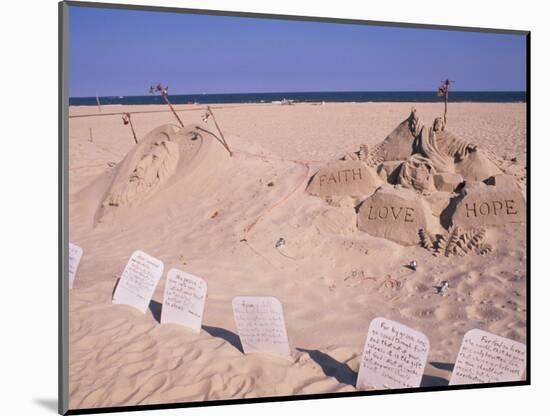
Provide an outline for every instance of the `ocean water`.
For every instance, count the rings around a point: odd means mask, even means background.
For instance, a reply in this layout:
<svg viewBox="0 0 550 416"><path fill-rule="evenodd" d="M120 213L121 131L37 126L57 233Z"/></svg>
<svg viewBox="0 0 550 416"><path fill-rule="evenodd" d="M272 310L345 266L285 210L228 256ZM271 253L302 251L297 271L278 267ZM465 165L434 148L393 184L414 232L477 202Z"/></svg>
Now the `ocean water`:
<svg viewBox="0 0 550 416"><path fill-rule="evenodd" d="M437 96L436 91L402 92L395 92L365 91L363 92L301 92L214 94L168 95L170 100L174 104L180 104L197 103L201 104L226 103L256 103L278 101L286 99L296 102L428 102L442 102L442 97ZM470 92L462 91L449 92L449 102L492 102L497 103L526 102L526 92L520 91L501 91L497 92L483 91L474 91ZM142 96L102 96L98 98L102 105L123 104L127 105L164 104L163 98L158 95L144 95ZM73 106L86 105L97 105L96 97L69 97L69 105Z"/></svg>

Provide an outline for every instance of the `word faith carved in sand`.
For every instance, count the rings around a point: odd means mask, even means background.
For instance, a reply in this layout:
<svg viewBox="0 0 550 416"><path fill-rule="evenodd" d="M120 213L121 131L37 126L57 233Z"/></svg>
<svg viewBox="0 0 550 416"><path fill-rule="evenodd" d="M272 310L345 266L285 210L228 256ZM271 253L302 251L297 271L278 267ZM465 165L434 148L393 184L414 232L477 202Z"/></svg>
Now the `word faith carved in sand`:
<svg viewBox="0 0 550 416"><path fill-rule="evenodd" d="M161 324L172 323L183 325L190 328L196 332L200 332L202 320L207 294L207 283L201 278L174 268L168 271L165 289L162 309Z"/></svg>
<svg viewBox="0 0 550 416"><path fill-rule="evenodd" d="M266 352L284 356L290 356L290 350L283 313L283 309L279 300L273 297L235 297L232 303L234 316L244 353L261 352Z"/></svg>
<svg viewBox="0 0 550 416"><path fill-rule="evenodd" d="M332 184L337 184L351 182L361 180L363 179L362 169L358 168L356 169L346 169L340 170L335 173L332 173L328 175L321 175L319 179L319 186L322 187L328 186Z"/></svg>
<svg viewBox="0 0 550 416"><path fill-rule="evenodd" d="M477 329L466 332L453 371L449 385L516 381L520 380L526 367L526 348L524 344Z"/></svg>
<svg viewBox="0 0 550 416"><path fill-rule="evenodd" d="M69 288L72 289L73 287L76 274L83 252L82 248L74 244L69 243L69 262L68 266L69 282Z"/></svg>
<svg viewBox="0 0 550 416"><path fill-rule="evenodd" d="M132 306L145 313L153 295L154 291L163 272L163 262L141 251L135 251L130 258L124 270L117 286L112 300L114 304L124 304Z"/></svg>
<svg viewBox="0 0 550 416"><path fill-rule="evenodd" d="M367 218L369 220L392 220L397 222L399 221L407 223L410 222L414 222L414 208L410 207L376 206L374 205L369 207L369 210Z"/></svg>
<svg viewBox="0 0 550 416"><path fill-rule="evenodd" d="M429 341L425 335L397 322L378 317L371 322L361 361L357 383L357 388L410 388L420 386L430 347Z"/></svg>
<svg viewBox="0 0 550 416"><path fill-rule="evenodd" d="M507 200L499 200L484 202L473 202L465 204L466 218L477 217L492 216L494 217L512 215L517 215L518 211L516 207L516 201L511 199Z"/></svg>

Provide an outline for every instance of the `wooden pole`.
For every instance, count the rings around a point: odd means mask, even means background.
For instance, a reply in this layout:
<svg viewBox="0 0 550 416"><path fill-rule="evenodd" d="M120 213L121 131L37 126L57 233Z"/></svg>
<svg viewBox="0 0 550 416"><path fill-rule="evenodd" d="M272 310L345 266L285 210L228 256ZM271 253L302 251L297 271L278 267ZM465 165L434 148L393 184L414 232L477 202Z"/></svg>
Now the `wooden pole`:
<svg viewBox="0 0 550 416"><path fill-rule="evenodd" d="M125 124L129 124L131 128L132 133L135 143L138 144L138 142L136 134L134 129L133 124L131 120L131 116L130 113L124 113L122 117L123 123Z"/></svg>
<svg viewBox="0 0 550 416"><path fill-rule="evenodd" d="M215 134L212 132L199 126L195 126L196 129L203 132L207 133L211 135L218 141L222 144L222 145L228 152L231 158L232 154L232 153L230 149L226 143Z"/></svg>
<svg viewBox="0 0 550 416"><path fill-rule="evenodd" d="M168 105L174 115L178 121L182 128L183 127L185 126L177 114L170 101L169 101L167 93L163 91L162 94L163 97L165 101Z"/></svg>
<svg viewBox="0 0 550 416"><path fill-rule="evenodd" d="M130 117L129 122L133 136L135 143L138 144L137 136L136 135L131 119Z"/></svg>
<svg viewBox="0 0 550 416"><path fill-rule="evenodd" d="M214 122L215 126L219 133L222 139L224 144L230 155L231 157L232 155L232 153L224 136L211 109L210 106L207 106L207 109L210 114L211 115Z"/></svg>
<svg viewBox="0 0 550 416"><path fill-rule="evenodd" d="M100 100L97 94L96 96L96 100L99 112L103 111L101 109L101 105Z"/></svg>
<svg viewBox="0 0 550 416"><path fill-rule="evenodd" d="M445 92L444 100L445 98L444 109L444 124L446 125L447 106L448 100L448 85Z"/></svg>

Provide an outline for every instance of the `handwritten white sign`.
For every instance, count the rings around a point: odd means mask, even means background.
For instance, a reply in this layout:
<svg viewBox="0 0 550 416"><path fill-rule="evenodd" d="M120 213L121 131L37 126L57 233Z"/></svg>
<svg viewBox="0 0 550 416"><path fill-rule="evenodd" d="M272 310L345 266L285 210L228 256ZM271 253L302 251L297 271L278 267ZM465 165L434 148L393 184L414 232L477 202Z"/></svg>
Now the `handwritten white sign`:
<svg viewBox="0 0 550 416"><path fill-rule="evenodd" d="M82 248L74 244L69 243L69 263L68 267L69 281L69 288L72 289L73 287L76 274L83 252Z"/></svg>
<svg viewBox="0 0 550 416"><path fill-rule="evenodd" d="M373 320L369 327L367 338L361 360L357 383L357 388L410 388L420 386L430 347L428 338L423 334L397 322L378 317Z"/></svg>
<svg viewBox="0 0 550 416"><path fill-rule="evenodd" d="M168 273L165 287L164 298L162 309L161 324L173 323L182 325L188 327L197 332L200 332L203 314L207 293L207 283L200 277L172 268Z"/></svg>
<svg viewBox="0 0 550 416"><path fill-rule="evenodd" d="M477 329L472 329L465 334L450 380L449 385L516 381L520 380L526 368L526 348L524 344Z"/></svg>
<svg viewBox="0 0 550 416"><path fill-rule="evenodd" d="M285 356L290 356L290 350L284 318L282 305L279 300L273 297L250 297L240 296L233 299L232 303L234 316L244 353L265 352Z"/></svg>
<svg viewBox="0 0 550 416"><path fill-rule="evenodd" d="M163 262L141 251L135 251L131 256L123 272L118 284L112 300L113 304L124 304L132 306L145 313L153 295L155 289L163 273Z"/></svg>

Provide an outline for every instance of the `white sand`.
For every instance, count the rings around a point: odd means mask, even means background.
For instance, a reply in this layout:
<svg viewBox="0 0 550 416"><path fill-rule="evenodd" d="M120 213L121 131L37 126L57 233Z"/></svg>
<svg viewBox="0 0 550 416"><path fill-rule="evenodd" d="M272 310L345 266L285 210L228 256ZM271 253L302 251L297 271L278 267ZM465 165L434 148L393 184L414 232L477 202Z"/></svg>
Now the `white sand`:
<svg viewBox="0 0 550 416"><path fill-rule="evenodd" d="M122 217L94 226L94 215L105 191L106 175L134 145L130 129L121 122L121 112L130 111L138 139L160 124L176 122L165 106L104 106L99 114L97 107L76 107L70 109L70 240L85 250L70 298L70 408L82 408L349 391L353 391L361 353L370 321L377 316L393 319L425 333L432 345L423 385L446 385L464 333L475 327L525 343L526 332L526 241L524 224L489 229L488 235L496 250L485 256L440 258L419 247L405 247L355 230L353 206L334 207L303 192L308 178L323 164L288 161L326 161L358 149L361 143L376 144L407 116L412 104L400 103L341 104L280 106L265 104L211 106L236 155L225 163L210 161L179 186L165 189ZM210 287L200 335L173 325L158 324L165 278L158 284L151 309L144 315L128 307L110 304L114 285L132 252L138 248L162 260L167 272L172 266L204 278ZM502 157L516 157L522 166L526 159L526 104L450 104L447 129L463 139L489 149ZM262 355L242 355L231 310L231 299L238 295L269 295L278 297L283 305L291 347L296 349L293 362ZM441 114L441 104L414 104L424 124ZM183 122L200 122L203 106L177 106ZM445 295L437 295L434 286L441 280L449 280L451 287ZM274 248L278 237L286 239L285 256ZM402 266L415 258L420 266L415 274ZM383 279L389 274L402 285L394 289Z"/></svg>

